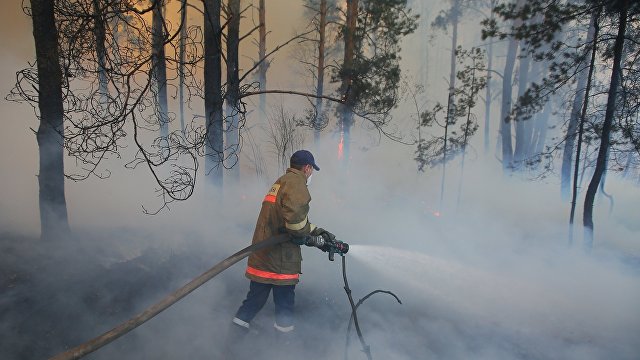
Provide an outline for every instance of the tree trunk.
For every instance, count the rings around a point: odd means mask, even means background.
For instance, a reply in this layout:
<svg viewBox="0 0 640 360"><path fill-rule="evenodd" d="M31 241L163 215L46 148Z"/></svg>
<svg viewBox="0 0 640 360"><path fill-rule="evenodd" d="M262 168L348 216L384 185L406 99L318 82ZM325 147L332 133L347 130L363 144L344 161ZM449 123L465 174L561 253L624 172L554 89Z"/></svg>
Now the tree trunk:
<svg viewBox="0 0 640 360"><path fill-rule="evenodd" d="M39 200L41 227L41 239L52 239L65 234L69 232L69 227L64 187L63 132L63 117L64 111L62 93L62 71L59 63L58 36L55 22L53 1L43 0L31 0L31 6L38 76L38 107L40 115L40 124L36 135L39 148Z"/></svg>
<svg viewBox="0 0 640 360"><path fill-rule="evenodd" d="M227 55L226 59L227 65L226 117L226 142L225 151L226 153L225 162L228 162L229 176L235 184L239 178L239 154L240 150L239 143L239 113L240 109L239 98L239 45L240 5L240 0L228 0L229 16L227 37L226 41L227 47Z"/></svg>
<svg viewBox="0 0 640 360"><path fill-rule="evenodd" d="M472 79L471 88L467 102L467 115L464 134L463 139L462 148L462 152L460 170L460 176L458 189L457 194L457 202L456 209L459 209L460 202L462 190L462 186L464 177L464 170L466 155L466 147L468 143L469 139L469 131L471 124L472 116L471 112L472 108L471 104L475 102L475 78L475 68L476 64L474 62L474 70L472 70Z"/></svg>
<svg viewBox="0 0 640 360"><path fill-rule="evenodd" d="M537 115L535 123L535 127L533 131L534 135L532 140L530 156L537 156L541 155L544 150L548 128L548 122L551 112L551 105L548 101L544 107L543 111Z"/></svg>
<svg viewBox="0 0 640 360"><path fill-rule="evenodd" d="M515 134L514 165L515 169L523 169L523 166L526 159L526 154L530 144L531 136L531 126L526 126L532 122L524 119L524 114L516 114L515 119ZM529 74L530 58L526 53L523 42L521 42L520 47L519 73L518 78L518 99L523 96L528 87L529 81Z"/></svg>
<svg viewBox="0 0 640 360"><path fill-rule="evenodd" d="M167 94L167 84L166 65L164 43L165 39L163 11L164 5L164 0L154 0L154 8L152 14L152 73L153 83L155 84L156 110L160 127L160 136L164 137L168 137L168 125L169 119L168 115Z"/></svg>
<svg viewBox="0 0 640 360"><path fill-rule="evenodd" d="M101 105L105 105L107 101L108 91L108 81L105 68L106 60L106 52L105 45L106 37L105 22L101 15L102 11L99 0L93 0L94 26L94 34L95 40L98 77L98 93Z"/></svg>
<svg viewBox="0 0 640 360"><path fill-rule="evenodd" d="M429 37L425 36L424 38L420 39L420 53L422 57L422 61L420 69L421 79L420 85L426 89L429 79L427 58L428 60L431 46L429 42ZM431 16L429 9L431 8L430 4L426 4L427 1L419 0L420 6L420 18L424 20L421 26L428 27L428 20Z"/></svg>
<svg viewBox="0 0 640 360"><path fill-rule="evenodd" d="M486 78L485 101L485 112L484 135L484 148L485 156L489 151L490 128L491 114L491 105L492 101L491 84L493 66L492 62L493 58L493 39L490 39L488 44L487 57L487 74ZM491 10L490 20L493 21L495 17L493 10L496 4L497 0L492 0L490 4L490 12Z"/></svg>
<svg viewBox="0 0 640 360"><path fill-rule="evenodd" d="M223 100L222 96L221 59L221 49L220 0L204 0L204 100L207 134L205 152L206 156L205 171L207 182L221 190L223 183L223 166L222 162L224 157L223 150L223 115L222 108Z"/></svg>
<svg viewBox="0 0 640 360"><path fill-rule="evenodd" d="M318 52L317 77L316 95L319 97L316 100L316 108L318 116L316 118L316 122L314 125L314 141L316 145L319 143L320 138L321 124L318 123L321 118L323 109L322 108L323 103L321 97L323 94L324 84L325 38L327 10L327 0L321 0L319 12L320 12L320 21L318 31L319 31Z"/></svg>
<svg viewBox="0 0 640 360"><path fill-rule="evenodd" d="M258 78L260 91L266 90L266 75L268 67L268 63L265 59L266 55L266 11L265 0L259 0L259 48L258 61L262 61L258 68ZM262 92L259 96L259 107L261 115L266 115L266 94Z"/></svg>
<svg viewBox="0 0 640 360"><path fill-rule="evenodd" d="M627 156L627 160L622 174L622 178L625 179L629 179L630 177L630 173L633 169L633 166L635 157L635 153L633 151L629 151Z"/></svg>
<svg viewBox="0 0 640 360"><path fill-rule="evenodd" d="M614 46L614 55L613 64L604 121L602 129L601 141L595 168L593 176L589 184L586 194L585 199L583 219L583 224L585 228L585 248L588 252L592 249L594 236L593 209L595 195L601 180L606 169L607 159L610 143L610 137L616 106L617 96L621 81L622 74L621 63L624 40L626 29L629 0L623 0L620 4L622 8L620 10L618 31Z"/></svg>
<svg viewBox="0 0 640 360"><path fill-rule="evenodd" d="M181 0L181 17L180 24L181 28L179 46L179 67L178 71L179 77L179 102L180 120L181 130L184 136L185 132L184 106L185 98L184 100L185 77L185 63L187 34L187 0Z"/></svg>
<svg viewBox="0 0 640 360"><path fill-rule="evenodd" d="M460 4L459 0L454 0L451 9L452 36L451 41L450 66L450 71L446 118L444 128L445 132L444 136L443 155L440 196L439 210L442 211L445 188L445 181L447 158L448 153L447 149L448 141L448 134L449 126L455 124L455 97L456 75L456 61L458 32L458 27L460 8Z"/></svg>
<svg viewBox="0 0 640 360"><path fill-rule="evenodd" d="M512 79L518 46L518 42L514 37L510 37L508 46L503 75L500 127L502 150L502 165L504 173L510 173L513 169L513 153L510 116L512 101ZM513 21L513 26L518 27L522 21L517 19ZM518 0L516 7L520 8L524 2L523 0Z"/></svg>
<svg viewBox="0 0 640 360"><path fill-rule="evenodd" d="M351 89L353 77L353 66L355 55L355 33L357 25L358 7L358 0L347 0L346 21L344 35L344 56L342 70L342 78L341 91L345 99L345 103L340 107L341 123L341 142L339 146L339 155L342 159L343 165L347 165L350 154L350 130L353 123L353 108L355 104L354 92Z"/></svg>
<svg viewBox="0 0 640 360"><path fill-rule="evenodd" d="M505 173L511 172L513 168L513 154L510 116L512 99L512 75L514 67L518 42L514 39L510 39L508 44L507 55L505 62L505 67L503 75L500 127L502 150L502 166Z"/></svg>
<svg viewBox="0 0 640 360"><path fill-rule="evenodd" d="M576 93L572 105L563 151L561 170L561 195L563 199L567 199L570 193L571 175L572 164L577 130L581 112L585 97L587 79L589 71L583 69L579 74L576 87ZM587 35L586 43L593 43L595 20L596 15L592 14Z"/></svg>
<svg viewBox="0 0 640 360"><path fill-rule="evenodd" d="M540 144L544 145L541 136L544 130L542 123L546 123L548 114L549 105L550 101L547 100L541 112L540 110L529 119L527 124L530 128L528 132L530 133L529 145L525 153L525 158L534 159L541 154L537 149ZM530 82L537 81L544 78L545 73L542 69L542 65L548 65L540 61L533 61L531 65L530 74ZM539 162L531 164L534 169L538 166Z"/></svg>

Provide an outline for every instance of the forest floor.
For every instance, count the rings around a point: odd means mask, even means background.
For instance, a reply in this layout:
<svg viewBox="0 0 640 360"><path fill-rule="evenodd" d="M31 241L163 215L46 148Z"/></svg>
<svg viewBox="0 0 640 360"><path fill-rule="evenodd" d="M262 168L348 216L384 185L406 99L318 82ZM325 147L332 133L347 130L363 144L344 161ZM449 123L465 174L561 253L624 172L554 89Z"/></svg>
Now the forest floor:
<svg viewBox="0 0 640 360"><path fill-rule="evenodd" d="M202 273L227 255L212 253L211 246L197 246L179 250L154 243L154 239L134 231L122 230L107 237L96 234L76 234L67 239L45 242L37 238L4 233L0 233L0 350L1 359L46 359L83 343L111 329L154 304ZM232 282L222 276L209 283L217 283L218 288L193 293L189 296L143 325L86 357L90 359L225 359L225 338L233 315L247 291L248 283L240 270L231 272ZM316 317L300 327L312 332L325 331L332 332L348 318L347 308L341 303L339 317L326 318L326 314L335 313L336 307L324 297L308 293L309 297L298 297L297 306L314 308ZM265 355L274 348L273 312L270 308L254 321L252 333L253 342L267 358L285 358L277 354ZM308 350L323 352L324 341L317 342L312 336ZM344 341L343 329L337 337ZM338 294L343 301L344 294Z"/></svg>
<svg viewBox="0 0 640 360"><path fill-rule="evenodd" d="M132 315L142 311L144 304L148 305L172 291L175 283L184 279L185 266L192 269L203 267L204 256L196 257L192 253L166 253L152 247L139 249L134 252L121 250L130 239L126 231L117 239L92 238L89 234L76 235L64 240L45 242L37 238L8 234L0 234L0 330L1 337L0 353L4 359L45 359L100 334L96 330L106 331Z"/></svg>
<svg viewBox="0 0 640 360"><path fill-rule="evenodd" d="M187 248L163 246L152 237L128 230L120 230L104 235L93 233L77 233L67 239L47 243L32 237L0 233L0 351L3 359L45 359L76 346L109 330L160 300L230 254L213 253L215 246L193 243ZM515 328L495 320L467 316L444 304L424 303L416 291L405 288L396 294L404 301L401 306L385 295L373 296L358 312L362 328L375 358L412 359L420 358L549 359L559 358L592 359L611 358L632 359L637 346L623 339L618 343L603 343L588 335L551 335L526 326ZM240 264L235 266L149 322L87 357L93 359L222 359L231 318L249 288ZM305 257L306 279L297 287L296 296L298 348L287 347L287 357L277 351L273 328L273 305L268 305L251 324L255 328L244 341L252 344L252 353L260 353L264 359L334 359L341 358L358 359L364 358L357 338L352 330L349 347L345 337L350 311L342 285L339 262L329 263L324 255ZM382 282L352 261L349 277L356 301ZM622 260L638 276L640 272L639 259L631 256Z"/></svg>

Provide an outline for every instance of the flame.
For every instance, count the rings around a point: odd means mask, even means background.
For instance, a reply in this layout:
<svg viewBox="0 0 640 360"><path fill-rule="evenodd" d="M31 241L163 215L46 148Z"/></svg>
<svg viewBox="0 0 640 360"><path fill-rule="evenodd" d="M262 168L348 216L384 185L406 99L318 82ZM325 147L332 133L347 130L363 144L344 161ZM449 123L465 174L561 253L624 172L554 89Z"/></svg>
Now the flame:
<svg viewBox="0 0 640 360"><path fill-rule="evenodd" d="M441 215L440 211L437 211L437 210L433 212L433 215L436 217L440 217Z"/></svg>

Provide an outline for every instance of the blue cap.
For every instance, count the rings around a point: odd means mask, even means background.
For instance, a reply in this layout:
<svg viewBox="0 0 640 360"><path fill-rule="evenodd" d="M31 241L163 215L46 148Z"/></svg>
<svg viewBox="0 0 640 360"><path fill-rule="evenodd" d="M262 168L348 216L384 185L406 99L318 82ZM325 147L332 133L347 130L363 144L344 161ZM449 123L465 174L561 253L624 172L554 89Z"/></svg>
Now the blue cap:
<svg viewBox="0 0 640 360"><path fill-rule="evenodd" d="M321 169L316 165L313 155L309 151L305 150L298 150L292 154L290 160L291 164L296 165L312 165L315 170L318 171Z"/></svg>

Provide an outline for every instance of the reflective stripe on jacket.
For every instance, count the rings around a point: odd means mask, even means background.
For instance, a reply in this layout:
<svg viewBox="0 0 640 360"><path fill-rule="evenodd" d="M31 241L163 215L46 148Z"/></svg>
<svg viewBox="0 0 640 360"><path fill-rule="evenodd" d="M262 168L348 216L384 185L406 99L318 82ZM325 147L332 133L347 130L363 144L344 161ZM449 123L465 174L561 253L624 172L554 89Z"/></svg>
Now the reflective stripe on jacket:
<svg viewBox="0 0 640 360"><path fill-rule="evenodd" d="M306 178L301 170L290 168L277 180L263 199L261 210L257 220L252 243L257 243L284 231L288 232L293 236L306 236L316 227L308 221L309 204L311 199L306 183ZM290 285L298 283L302 259L300 246L290 242L285 242L266 249L259 250L249 256L246 277L256 282L280 285Z"/></svg>

